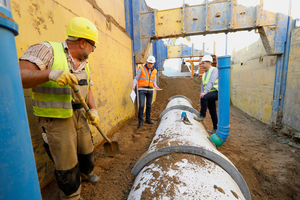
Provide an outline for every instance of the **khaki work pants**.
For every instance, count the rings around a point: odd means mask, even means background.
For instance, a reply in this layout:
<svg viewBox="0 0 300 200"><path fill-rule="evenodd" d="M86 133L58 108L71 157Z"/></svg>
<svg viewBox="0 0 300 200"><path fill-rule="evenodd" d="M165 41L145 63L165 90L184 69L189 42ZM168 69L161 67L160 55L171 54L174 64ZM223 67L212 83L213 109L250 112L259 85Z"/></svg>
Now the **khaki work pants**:
<svg viewBox="0 0 300 200"><path fill-rule="evenodd" d="M93 175L94 163L94 146L93 146L91 133L86 118L84 109L83 108L75 110L72 117L66 119L37 117L37 123L40 131L45 132L48 140L49 149L55 166L55 178L60 190L60 196L62 200L68 199L69 200L77 200L80 198L81 184L81 177L85 179L90 177Z"/></svg>

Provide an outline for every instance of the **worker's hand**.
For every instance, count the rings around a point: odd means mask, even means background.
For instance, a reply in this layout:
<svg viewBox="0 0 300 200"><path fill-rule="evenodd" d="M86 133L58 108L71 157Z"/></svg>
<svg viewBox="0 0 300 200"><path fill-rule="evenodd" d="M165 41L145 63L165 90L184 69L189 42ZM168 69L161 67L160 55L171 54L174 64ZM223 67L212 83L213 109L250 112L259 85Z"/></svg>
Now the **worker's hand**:
<svg viewBox="0 0 300 200"><path fill-rule="evenodd" d="M132 90L136 89L135 88L135 86L132 86Z"/></svg>
<svg viewBox="0 0 300 200"><path fill-rule="evenodd" d="M99 119L98 113L96 109L90 109L90 111L92 114L93 115L89 116L89 122L96 127L98 126L100 122L100 117Z"/></svg>
<svg viewBox="0 0 300 200"><path fill-rule="evenodd" d="M156 86L155 87L154 85L155 89L159 90L160 88Z"/></svg>
<svg viewBox="0 0 300 200"><path fill-rule="evenodd" d="M204 97L206 94L207 93L201 93L200 95L200 99Z"/></svg>
<svg viewBox="0 0 300 200"><path fill-rule="evenodd" d="M64 86L68 84L74 84L78 85L78 82L76 77L72 74L70 72L61 70L53 69L49 74L49 80L55 81L57 83L61 86Z"/></svg>

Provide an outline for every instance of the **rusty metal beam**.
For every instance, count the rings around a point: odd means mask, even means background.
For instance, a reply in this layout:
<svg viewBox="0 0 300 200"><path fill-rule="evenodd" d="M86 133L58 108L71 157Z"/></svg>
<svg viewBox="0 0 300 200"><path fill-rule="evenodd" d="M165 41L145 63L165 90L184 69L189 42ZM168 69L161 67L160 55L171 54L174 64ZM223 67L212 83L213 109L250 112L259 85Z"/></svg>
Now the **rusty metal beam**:
<svg viewBox="0 0 300 200"><path fill-rule="evenodd" d="M143 63L151 40L158 40L163 38L180 37L195 35L203 35L215 33L224 33L257 29L257 31L261 36L263 43L268 55L279 55L284 53L284 49L287 31L287 24L288 16L279 13L275 13L263 10L263 1L258 5L254 7L247 7L237 4L237 0L232 0L213 2L205 1L205 4L203 4L192 6L183 5L183 7L172 9L159 11L149 8L146 4L144 0L132 0L134 54L136 59L136 63Z"/></svg>

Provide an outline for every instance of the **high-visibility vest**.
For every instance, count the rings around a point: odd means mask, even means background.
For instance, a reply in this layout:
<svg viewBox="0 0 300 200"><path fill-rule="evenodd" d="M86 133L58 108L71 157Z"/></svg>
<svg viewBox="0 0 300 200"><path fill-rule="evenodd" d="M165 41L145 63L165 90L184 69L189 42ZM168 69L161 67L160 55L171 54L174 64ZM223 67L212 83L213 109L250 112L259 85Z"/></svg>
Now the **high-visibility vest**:
<svg viewBox="0 0 300 200"><path fill-rule="evenodd" d="M204 74L202 76L203 89L205 89L208 83L211 76L213 70L217 70L218 69L214 69L216 68L211 66L206 73L205 71ZM219 91L218 90L218 78L217 78L214 83L213 86L209 92ZM206 75L207 73L207 77Z"/></svg>
<svg viewBox="0 0 300 200"><path fill-rule="evenodd" d="M150 78L149 76L149 72L148 68L144 65L143 67L139 67L141 70L141 75L138 81L138 87L148 87L148 86L153 88L154 87L153 82L155 79L156 73L157 75L157 70L155 69L152 70Z"/></svg>
<svg viewBox="0 0 300 200"><path fill-rule="evenodd" d="M34 115L41 117L60 118L68 118L73 115L72 102L73 98L72 97L71 87L69 85L61 86L54 81L49 81L32 88L32 99L33 111ZM69 68L66 56L63 47L61 43L53 42L48 42L52 46L54 57L53 63L51 69L55 69L67 71L69 72ZM85 68L89 76L89 68L88 63Z"/></svg>

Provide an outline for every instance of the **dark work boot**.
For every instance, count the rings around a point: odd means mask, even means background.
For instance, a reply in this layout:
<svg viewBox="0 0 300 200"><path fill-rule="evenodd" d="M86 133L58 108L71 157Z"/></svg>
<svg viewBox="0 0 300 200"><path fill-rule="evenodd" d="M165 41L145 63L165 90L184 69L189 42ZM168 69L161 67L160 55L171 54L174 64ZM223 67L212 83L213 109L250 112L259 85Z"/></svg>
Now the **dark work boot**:
<svg viewBox="0 0 300 200"><path fill-rule="evenodd" d="M203 121L205 117L204 117L200 115L200 117L194 117L195 120L201 122Z"/></svg>
<svg viewBox="0 0 300 200"><path fill-rule="evenodd" d="M143 122L139 122L137 127L139 130L142 126Z"/></svg>
<svg viewBox="0 0 300 200"><path fill-rule="evenodd" d="M81 179L84 181L92 183L96 183L100 181L100 178L95 174L93 174L90 178L86 179Z"/></svg>
<svg viewBox="0 0 300 200"><path fill-rule="evenodd" d="M212 130L207 130L207 132L211 134L215 134L217 130L218 129L214 129Z"/></svg>
<svg viewBox="0 0 300 200"><path fill-rule="evenodd" d="M155 123L150 120L149 120L144 121L148 124L153 124Z"/></svg>

